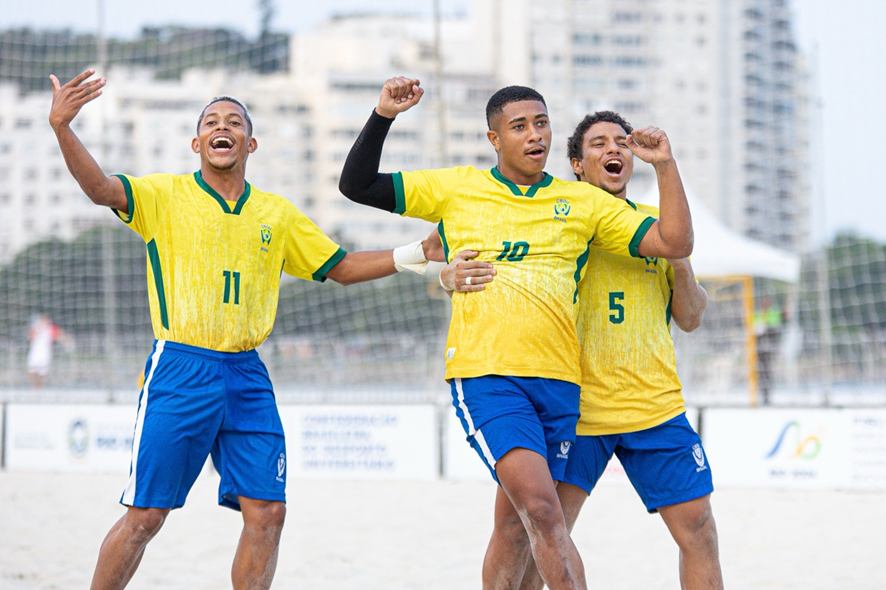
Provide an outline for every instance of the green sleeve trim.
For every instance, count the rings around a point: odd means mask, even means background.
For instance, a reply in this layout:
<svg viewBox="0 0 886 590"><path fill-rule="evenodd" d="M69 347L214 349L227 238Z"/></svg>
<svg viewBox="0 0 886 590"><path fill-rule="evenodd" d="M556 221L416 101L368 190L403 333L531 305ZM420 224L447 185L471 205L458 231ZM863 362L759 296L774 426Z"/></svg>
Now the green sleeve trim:
<svg viewBox="0 0 886 590"><path fill-rule="evenodd" d="M649 229L656 220L654 217L647 217L640 225L629 244L629 252L631 257L639 258L639 244L645 236Z"/></svg>
<svg viewBox="0 0 886 590"><path fill-rule="evenodd" d="M164 285L162 275L162 271L156 241L152 239L147 245L147 249L157 292L161 318L161 322L164 329L169 330L168 313L166 303Z"/></svg>
<svg viewBox="0 0 886 590"><path fill-rule="evenodd" d="M578 291L578 285L581 279L581 273L588 261L591 244L592 240L587 242L587 247L584 253L577 259L576 270L574 274L574 278L576 285L573 300L573 304L577 303Z"/></svg>
<svg viewBox="0 0 886 590"><path fill-rule="evenodd" d="M325 282L327 273L343 259L347 253L344 249L339 248L337 252L324 263L317 271L312 274L312 280L320 282Z"/></svg>
<svg viewBox="0 0 886 590"><path fill-rule="evenodd" d="M115 174L114 176L120 179L124 188L127 200L127 208L128 212L126 217L122 216L118 210L114 210L117 215L124 223L129 224L132 222L134 214L134 203L131 184L129 180L125 175L119 174Z"/></svg>
<svg viewBox="0 0 886 590"><path fill-rule="evenodd" d="M671 321L672 311L673 291L671 291L671 295L669 299L668 304L666 308L666 323L669 327Z"/></svg>
<svg viewBox="0 0 886 590"><path fill-rule="evenodd" d="M449 247L446 238L443 221L441 220L438 224L438 231L444 251L444 256L447 262L449 262Z"/></svg>
<svg viewBox="0 0 886 590"><path fill-rule="evenodd" d="M404 214L406 210L405 197L405 191L402 174L401 172L392 173L393 184L394 182L395 200L395 208L392 212L399 215Z"/></svg>

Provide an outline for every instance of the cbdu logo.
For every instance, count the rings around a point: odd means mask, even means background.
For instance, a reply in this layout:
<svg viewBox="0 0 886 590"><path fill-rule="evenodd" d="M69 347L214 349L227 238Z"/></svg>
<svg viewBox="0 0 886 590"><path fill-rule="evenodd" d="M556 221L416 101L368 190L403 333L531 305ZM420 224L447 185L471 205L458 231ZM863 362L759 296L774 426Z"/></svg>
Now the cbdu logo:
<svg viewBox="0 0 886 590"><path fill-rule="evenodd" d="M261 229L261 240L263 244L268 245L270 244L272 236L271 228L269 226L263 225Z"/></svg>
<svg viewBox="0 0 886 590"><path fill-rule="evenodd" d="M568 216L571 210L571 206L568 200L564 199L557 199L554 209L555 211L555 215L564 217Z"/></svg>
<svg viewBox="0 0 886 590"><path fill-rule="evenodd" d="M819 437L815 435L804 436L800 423L796 421L789 421L782 429L776 440L774 445L766 456L767 459L775 457L780 452L790 458L812 459L820 453L821 449L821 441Z"/></svg>

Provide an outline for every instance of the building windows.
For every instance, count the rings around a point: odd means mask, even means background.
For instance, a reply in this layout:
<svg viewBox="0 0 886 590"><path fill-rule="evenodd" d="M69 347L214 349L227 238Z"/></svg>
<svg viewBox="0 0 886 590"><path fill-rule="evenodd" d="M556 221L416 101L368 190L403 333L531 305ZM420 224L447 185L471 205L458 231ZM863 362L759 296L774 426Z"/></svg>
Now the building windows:
<svg viewBox="0 0 886 590"><path fill-rule="evenodd" d="M603 60L602 56L584 55L575 55L573 59L573 64L578 67L591 67L600 66L603 64Z"/></svg>

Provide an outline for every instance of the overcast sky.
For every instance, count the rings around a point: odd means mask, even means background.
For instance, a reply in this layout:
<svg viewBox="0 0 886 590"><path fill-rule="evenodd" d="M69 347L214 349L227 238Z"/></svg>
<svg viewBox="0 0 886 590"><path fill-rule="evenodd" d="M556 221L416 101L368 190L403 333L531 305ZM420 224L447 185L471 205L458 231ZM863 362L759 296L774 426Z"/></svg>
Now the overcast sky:
<svg viewBox="0 0 886 590"><path fill-rule="evenodd" d="M848 228L886 240L886 193L875 175L882 164L875 139L886 126L883 99L886 89L886 36L881 28L886 19L886 3L878 0L843 0L837 4L820 0L791 0L796 17L795 32L802 47L812 59L816 73L814 92L820 99L821 108L813 122L813 234L819 236ZM113 36L134 38L143 25L178 24L233 27L253 37L259 28L258 0L153 0L149 2L125 2L104 0L106 31ZM70 28L78 30L96 30L99 0L10 0L0 14L0 28L25 25L40 28ZM335 12L364 11L377 7L390 11L430 12L433 0L323 0L319 2L276 2L275 29L291 31L307 31ZM444 15L469 10L471 0L440 0Z"/></svg>

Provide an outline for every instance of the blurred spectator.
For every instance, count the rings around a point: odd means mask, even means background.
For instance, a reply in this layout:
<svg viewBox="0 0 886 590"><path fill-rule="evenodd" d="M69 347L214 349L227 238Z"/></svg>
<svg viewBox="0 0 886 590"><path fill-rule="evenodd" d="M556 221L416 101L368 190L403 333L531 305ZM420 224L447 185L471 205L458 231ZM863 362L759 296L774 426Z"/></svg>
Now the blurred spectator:
<svg viewBox="0 0 886 590"><path fill-rule="evenodd" d="M33 318L29 334L30 347L27 359L27 365L29 378L32 388L39 389L45 386L52 360L55 342L58 341L64 344L71 342L66 333L45 314L40 314Z"/></svg>
<svg viewBox="0 0 886 590"><path fill-rule="evenodd" d="M760 308L755 311L754 318L754 329L757 340L757 356L758 364L757 368L759 389L761 396L761 405L768 405L770 401L770 394L773 383L773 363L778 352L783 326L783 314L777 303L770 297L762 297L760 304Z"/></svg>

